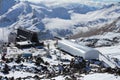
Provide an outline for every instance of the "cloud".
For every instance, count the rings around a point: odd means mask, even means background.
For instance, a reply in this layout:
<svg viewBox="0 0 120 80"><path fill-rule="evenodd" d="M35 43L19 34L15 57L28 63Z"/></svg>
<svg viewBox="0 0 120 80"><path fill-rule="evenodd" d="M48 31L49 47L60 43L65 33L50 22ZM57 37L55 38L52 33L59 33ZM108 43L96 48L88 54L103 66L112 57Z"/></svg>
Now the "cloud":
<svg viewBox="0 0 120 80"><path fill-rule="evenodd" d="M103 5L112 3L117 2L119 2L119 0L20 0L23 1L28 1L33 2L38 4L41 3L49 7L57 6L61 6L67 4L71 4L72 2L72 4L76 3L79 4L83 4L91 6L95 6L100 7Z"/></svg>
<svg viewBox="0 0 120 80"><path fill-rule="evenodd" d="M92 0L96 2L96 1L99 2L120 2L120 0Z"/></svg>
<svg viewBox="0 0 120 80"><path fill-rule="evenodd" d="M83 0L85 1L81 0L22 0L20 1L24 1L37 2L49 2L47 3L52 2L58 2L67 3L65 2L69 3L67 2L71 3L72 2L73 3L78 2L82 3L91 2L120 2L120 0Z"/></svg>

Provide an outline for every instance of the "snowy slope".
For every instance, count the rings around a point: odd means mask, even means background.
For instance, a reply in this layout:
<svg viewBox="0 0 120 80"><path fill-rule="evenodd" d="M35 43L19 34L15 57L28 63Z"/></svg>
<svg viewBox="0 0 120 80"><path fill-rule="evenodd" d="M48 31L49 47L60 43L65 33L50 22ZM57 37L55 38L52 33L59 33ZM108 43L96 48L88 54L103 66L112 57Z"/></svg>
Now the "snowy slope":
<svg viewBox="0 0 120 80"><path fill-rule="evenodd" d="M117 77L113 75L105 73L99 74L101 73L97 73L95 74L91 74L84 77L83 80L119 80L120 78L120 77Z"/></svg>
<svg viewBox="0 0 120 80"><path fill-rule="evenodd" d="M0 15L1 15L8 11L8 9L14 5L15 5L16 1L12 0L0 0Z"/></svg>
<svg viewBox="0 0 120 80"><path fill-rule="evenodd" d="M109 46L107 47L116 45L120 44L120 33L112 32L107 32L101 35L97 35L89 37L83 37L76 39L76 42L80 44L86 45L92 47L98 47Z"/></svg>
<svg viewBox="0 0 120 80"><path fill-rule="evenodd" d="M120 78L119 76L111 75L113 74L101 73L96 73L94 74L84 75L83 74L81 78L77 78L77 80L119 80ZM61 80L65 80L65 77L61 76L59 76L52 79ZM44 80L43 78L42 80Z"/></svg>
<svg viewBox="0 0 120 80"><path fill-rule="evenodd" d="M70 38L74 38L87 37L97 35L101 35L105 33L114 32L112 33L116 32L120 32L120 17L119 17L115 19L112 19L107 23L101 25L101 24L94 27L88 27L88 29L85 33L85 31L83 31L80 33L74 35Z"/></svg>

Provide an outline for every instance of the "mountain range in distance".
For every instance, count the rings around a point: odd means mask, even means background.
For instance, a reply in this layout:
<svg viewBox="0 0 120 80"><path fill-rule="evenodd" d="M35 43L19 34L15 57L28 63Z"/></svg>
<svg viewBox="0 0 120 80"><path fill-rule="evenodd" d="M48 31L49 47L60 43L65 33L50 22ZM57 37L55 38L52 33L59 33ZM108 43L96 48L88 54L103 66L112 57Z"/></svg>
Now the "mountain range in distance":
<svg viewBox="0 0 120 80"><path fill-rule="evenodd" d="M87 37L95 35L103 34L109 32L119 32L120 30L120 20L119 16L120 12L120 3L118 2L112 3L96 2L94 3L91 1L81 3L81 2L77 0L75 1L57 1L53 0L49 1L45 0L40 0L39 2L23 1L5 0L1 0L0 5L1 3L0 12L0 25L1 29L4 28L6 28L3 30L7 30L6 36L10 34L8 33L15 31L17 28L22 27L30 30L37 31L40 33L40 38L42 39L46 39L53 38L53 36L57 36L74 38ZM2 37L2 30L0 30L1 34L1 39ZM90 4L95 4L93 5L91 6ZM99 6L97 5L96 4L99 4Z"/></svg>

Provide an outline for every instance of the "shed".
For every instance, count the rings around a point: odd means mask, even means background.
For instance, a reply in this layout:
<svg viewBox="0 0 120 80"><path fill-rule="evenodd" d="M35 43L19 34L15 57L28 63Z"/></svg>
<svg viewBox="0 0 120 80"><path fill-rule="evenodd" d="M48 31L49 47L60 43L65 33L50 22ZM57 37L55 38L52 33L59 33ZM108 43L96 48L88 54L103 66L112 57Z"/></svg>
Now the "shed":
<svg viewBox="0 0 120 80"><path fill-rule="evenodd" d="M98 59L99 58L99 54L100 52L99 51L94 49L95 48L92 48L85 46L74 43L68 40L62 39L64 40L58 40L57 47L61 50L62 50L70 54L71 55L76 56L80 56L84 58L85 59Z"/></svg>

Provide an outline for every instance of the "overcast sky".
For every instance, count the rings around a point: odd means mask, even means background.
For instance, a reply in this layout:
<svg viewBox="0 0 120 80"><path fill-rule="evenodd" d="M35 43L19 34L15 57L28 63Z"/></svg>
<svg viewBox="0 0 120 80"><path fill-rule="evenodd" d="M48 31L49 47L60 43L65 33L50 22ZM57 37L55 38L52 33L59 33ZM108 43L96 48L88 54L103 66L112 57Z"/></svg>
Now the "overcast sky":
<svg viewBox="0 0 120 80"><path fill-rule="evenodd" d="M120 2L120 0L92 0L94 1L105 2Z"/></svg>
<svg viewBox="0 0 120 80"><path fill-rule="evenodd" d="M97 2L95 1L100 2L120 2L120 0L79 0L82 1L94 1ZM43 0L28 0L29 1L45 1ZM26 0L22 0L22 1L26 1ZM51 0L47 0L49 1L51 1ZM46 0L44 0L46 1L48 1ZM63 0L65 1L67 1L65 0ZM75 1L77 0L73 0ZM57 1L58 0L56 0L56 1ZM70 0L67 0L68 1Z"/></svg>

